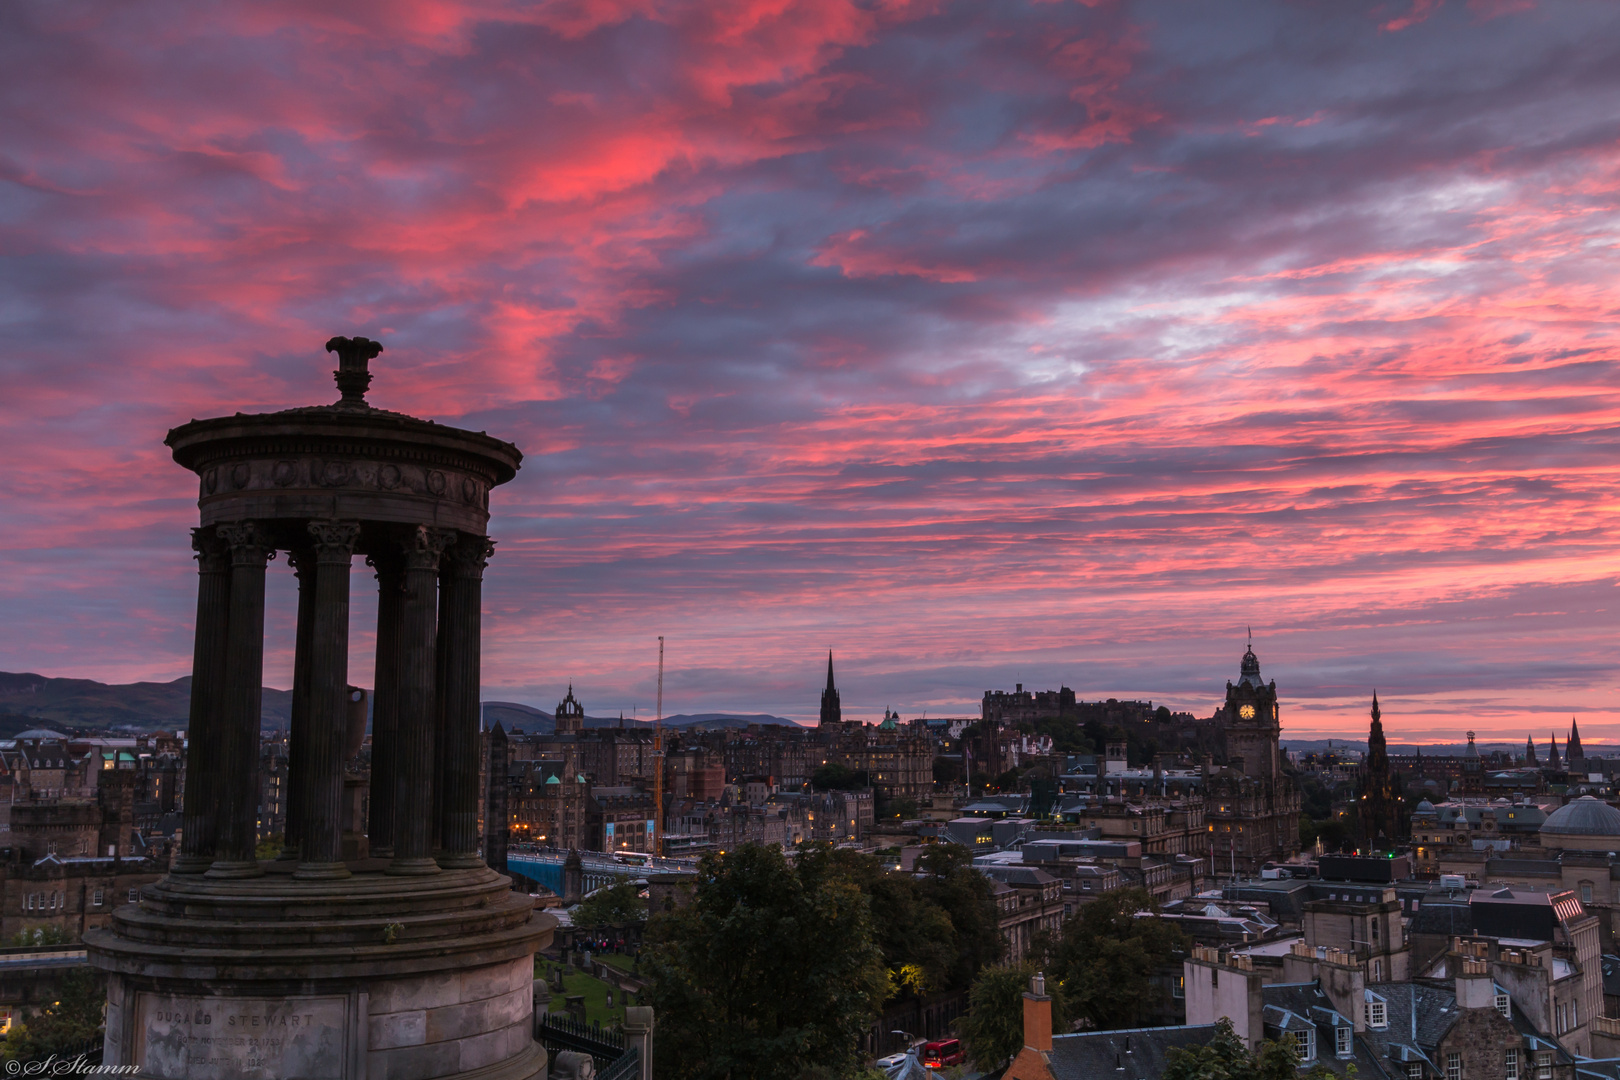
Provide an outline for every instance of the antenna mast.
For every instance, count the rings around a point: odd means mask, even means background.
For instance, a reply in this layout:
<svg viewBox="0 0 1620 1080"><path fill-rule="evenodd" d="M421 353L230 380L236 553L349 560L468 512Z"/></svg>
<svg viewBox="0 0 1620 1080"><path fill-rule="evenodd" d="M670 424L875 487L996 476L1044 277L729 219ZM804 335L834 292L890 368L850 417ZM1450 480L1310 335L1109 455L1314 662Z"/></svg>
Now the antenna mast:
<svg viewBox="0 0 1620 1080"><path fill-rule="evenodd" d="M654 787L653 855L663 856L663 831L662 827L664 779L662 737L662 691L664 660L664 636L659 635L659 653L653 758L655 772Z"/></svg>

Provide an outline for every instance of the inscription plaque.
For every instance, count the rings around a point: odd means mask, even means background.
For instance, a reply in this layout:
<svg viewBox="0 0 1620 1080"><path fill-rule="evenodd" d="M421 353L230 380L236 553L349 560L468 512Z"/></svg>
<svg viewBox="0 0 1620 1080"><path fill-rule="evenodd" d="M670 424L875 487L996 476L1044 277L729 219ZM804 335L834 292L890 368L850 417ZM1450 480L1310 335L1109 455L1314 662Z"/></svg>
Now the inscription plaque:
<svg viewBox="0 0 1620 1080"><path fill-rule="evenodd" d="M348 1057L346 997L226 998L183 997L142 991L139 995L136 1017L138 1045L135 1061L142 1076L196 1080L341 1080Z"/></svg>

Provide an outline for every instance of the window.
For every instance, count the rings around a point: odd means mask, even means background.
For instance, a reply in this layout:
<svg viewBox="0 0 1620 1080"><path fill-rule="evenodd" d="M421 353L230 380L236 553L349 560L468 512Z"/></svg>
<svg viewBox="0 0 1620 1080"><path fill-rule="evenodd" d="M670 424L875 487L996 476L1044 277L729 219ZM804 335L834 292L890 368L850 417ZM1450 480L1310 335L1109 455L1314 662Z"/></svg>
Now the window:
<svg viewBox="0 0 1620 1080"><path fill-rule="evenodd" d="M1585 904L1590 904L1593 900L1593 888L1592 883L1584 881L1580 883L1580 899Z"/></svg>
<svg viewBox="0 0 1620 1080"><path fill-rule="evenodd" d="M1218 989L1218 969L1212 967L1211 972L1211 985L1212 989Z"/></svg>
<svg viewBox="0 0 1620 1080"><path fill-rule="evenodd" d="M1409 1080L1423 1080L1423 1068L1421 1062L1409 1062L1406 1066L1406 1075Z"/></svg>
<svg viewBox="0 0 1620 1080"><path fill-rule="evenodd" d="M1449 1052L1446 1057L1446 1080L1462 1080L1461 1055L1457 1052Z"/></svg>
<svg viewBox="0 0 1620 1080"><path fill-rule="evenodd" d="M1352 1027L1335 1027L1335 1051L1338 1056L1350 1056L1353 1049L1352 1039L1353 1035Z"/></svg>
<svg viewBox="0 0 1620 1080"><path fill-rule="evenodd" d="M1368 1026L1378 1029L1383 1029L1387 1026L1386 1005L1382 999L1372 998L1366 1002L1366 1022Z"/></svg>
<svg viewBox="0 0 1620 1080"><path fill-rule="evenodd" d="M138 902L139 896L139 890L136 888L130 888L128 891L128 903L134 903Z"/></svg>
<svg viewBox="0 0 1620 1080"><path fill-rule="evenodd" d="M1299 1059L1303 1062L1308 1062L1314 1057L1313 1048L1313 1030L1307 1029L1294 1032L1294 1048Z"/></svg>
<svg viewBox="0 0 1620 1080"><path fill-rule="evenodd" d="M1373 982L1379 982L1383 981L1383 975L1382 960L1379 958L1373 958L1371 972Z"/></svg>
<svg viewBox="0 0 1620 1080"><path fill-rule="evenodd" d="M1505 1080L1519 1080L1519 1062L1517 1049L1509 1049L1505 1050L1504 1072Z"/></svg>
<svg viewBox="0 0 1620 1080"><path fill-rule="evenodd" d="M1538 1051L1536 1060L1538 1076L1536 1080L1552 1080L1552 1053L1548 1051Z"/></svg>
<svg viewBox="0 0 1620 1080"><path fill-rule="evenodd" d="M1175 999L1183 999L1185 996L1185 979L1184 975L1180 975L1175 978L1172 992Z"/></svg>
<svg viewBox="0 0 1620 1080"><path fill-rule="evenodd" d="M93 892L92 902L93 900L93 906L102 906L104 902L104 893L102 889L98 889Z"/></svg>
<svg viewBox="0 0 1620 1080"><path fill-rule="evenodd" d="M1580 1026L1578 1001L1572 1001L1570 1004L1570 1027L1572 1028Z"/></svg>
<svg viewBox="0 0 1620 1080"><path fill-rule="evenodd" d="M1509 995L1502 993L1497 993L1494 998L1494 1004L1497 1010L1505 1017L1511 1019L1511 1007Z"/></svg>
<svg viewBox="0 0 1620 1080"><path fill-rule="evenodd" d="M1371 938L1373 943L1376 944L1380 941L1380 924L1379 919L1375 918L1371 920Z"/></svg>

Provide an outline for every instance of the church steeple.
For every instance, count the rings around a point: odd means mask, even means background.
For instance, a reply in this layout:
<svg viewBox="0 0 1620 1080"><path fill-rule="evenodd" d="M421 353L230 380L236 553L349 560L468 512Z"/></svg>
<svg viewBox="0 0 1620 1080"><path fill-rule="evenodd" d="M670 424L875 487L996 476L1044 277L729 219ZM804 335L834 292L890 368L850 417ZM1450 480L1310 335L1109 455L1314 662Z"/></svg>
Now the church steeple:
<svg viewBox="0 0 1620 1080"><path fill-rule="evenodd" d="M1363 762L1361 781L1361 797L1358 801L1361 836L1369 847L1382 848L1395 841L1401 833L1401 818L1399 812L1399 799L1390 770L1385 736L1381 723L1381 712L1375 690L1370 711L1371 719L1368 740L1368 752Z"/></svg>
<svg viewBox="0 0 1620 1080"><path fill-rule="evenodd" d="M1556 740L1555 732L1550 739L1549 767L1554 770L1559 770L1563 767Z"/></svg>
<svg viewBox="0 0 1620 1080"><path fill-rule="evenodd" d="M832 653L829 649L826 687L822 693L820 711L819 726L841 723L841 712L840 697L835 685Z"/></svg>
<svg viewBox="0 0 1620 1080"><path fill-rule="evenodd" d="M1539 762L1533 739L1533 736L1527 736L1526 755L1526 764L1530 766L1538 766Z"/></svg>
<svg viewBox="0 0 1620 1080"><path fill-rule="evenodd" d="M1566 760L1571 763L1581 761L1584 757L1576 720L1573 716L1570 733L1566 746Z"/></svg>

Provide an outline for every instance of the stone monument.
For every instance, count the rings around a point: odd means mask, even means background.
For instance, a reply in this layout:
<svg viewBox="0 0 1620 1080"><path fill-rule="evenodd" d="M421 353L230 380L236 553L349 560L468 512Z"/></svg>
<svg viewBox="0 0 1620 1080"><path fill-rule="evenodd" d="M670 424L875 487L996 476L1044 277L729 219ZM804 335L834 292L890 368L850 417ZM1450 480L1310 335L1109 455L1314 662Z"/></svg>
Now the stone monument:
<svg viewBox="0 0 1620 1080"><path fill-rule="evenodd" d="M199 475L201 524L192 534L200 571L181 850L167 875L114 914L110 927L84 935L92 963L110 973L104 1061L156 1079L426 1080L442 1077L515 1080L545 1076L546 1054L533 1038L533 964L557 923L484 863L479 850L479 692L481 581L493 545L487 536L489 490L515 476L522 454L498 439L374 408L364 401L377 342L338 337L326 344L339 358L340 400L332 405L194 421L168 433L174 460ZM283 551L299 582L285 846L281 859L258 859L260 724L266 566ZM350 573L353 557L363 555L379 581L369 814L362 824L346 764L355 746L348 664Z"/></svg>

